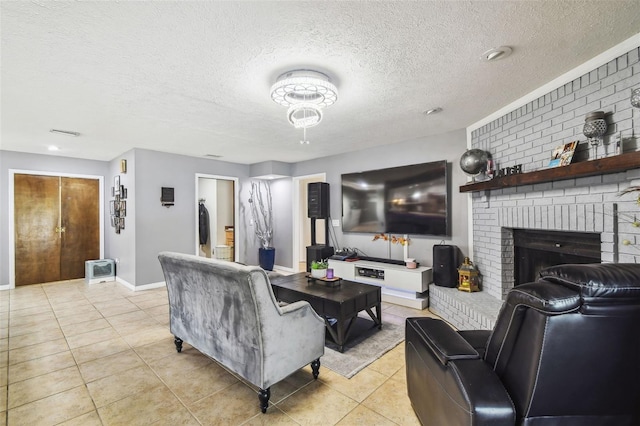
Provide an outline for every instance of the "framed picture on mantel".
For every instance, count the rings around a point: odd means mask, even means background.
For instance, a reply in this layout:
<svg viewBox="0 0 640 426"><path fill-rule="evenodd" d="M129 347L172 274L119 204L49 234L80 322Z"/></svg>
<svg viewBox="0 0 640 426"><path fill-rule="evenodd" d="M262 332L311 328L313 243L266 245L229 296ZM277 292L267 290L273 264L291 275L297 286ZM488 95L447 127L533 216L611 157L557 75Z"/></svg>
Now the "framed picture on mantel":
<svg viewBox="0 0 640 426"><path fill-rule="evenodd" d="M558 146L552 151L552 155L548 167L552 168L554 167L565 166L570 164L579 141L573 141L568 143Z"/></svg>

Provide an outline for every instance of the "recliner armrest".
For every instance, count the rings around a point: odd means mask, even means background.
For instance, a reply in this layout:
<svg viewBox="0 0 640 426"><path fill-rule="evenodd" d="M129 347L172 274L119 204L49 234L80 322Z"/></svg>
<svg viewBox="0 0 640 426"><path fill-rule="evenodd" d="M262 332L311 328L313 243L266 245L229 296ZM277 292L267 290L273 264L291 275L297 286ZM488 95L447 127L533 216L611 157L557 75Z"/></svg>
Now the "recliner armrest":
<svg viewBox="0 0 640 426"><path fill-rule="evenodd" d="M466 359L480 359L479 353L461 336L447 324L443 321L431 318L415 317L406 319L406 327L412 327L421 337L432 352L439 360L444 366L450 361Z"/></svg>

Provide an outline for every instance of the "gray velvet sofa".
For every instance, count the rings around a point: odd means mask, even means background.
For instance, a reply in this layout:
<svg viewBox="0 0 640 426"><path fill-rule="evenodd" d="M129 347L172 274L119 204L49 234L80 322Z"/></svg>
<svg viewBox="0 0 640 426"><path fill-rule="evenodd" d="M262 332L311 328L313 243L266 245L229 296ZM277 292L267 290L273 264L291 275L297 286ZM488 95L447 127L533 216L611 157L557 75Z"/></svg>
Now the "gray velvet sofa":
<svg viewBox="0 0 640 426"><path fill-rule="evenodd" d="M258 396L262 413L266 412L270 395L270 387L311 362L314 379L318 377L320 364L319 358L324 354L325 328L324 320L317 315L308 302L300 301L282 307L276 302L267 274L259 267L171 252L161 252L159 258L167 285L170 314L170 331L174 335L177 351L181 351L183 341L215 360L226 368L260 389Z"/></svg>

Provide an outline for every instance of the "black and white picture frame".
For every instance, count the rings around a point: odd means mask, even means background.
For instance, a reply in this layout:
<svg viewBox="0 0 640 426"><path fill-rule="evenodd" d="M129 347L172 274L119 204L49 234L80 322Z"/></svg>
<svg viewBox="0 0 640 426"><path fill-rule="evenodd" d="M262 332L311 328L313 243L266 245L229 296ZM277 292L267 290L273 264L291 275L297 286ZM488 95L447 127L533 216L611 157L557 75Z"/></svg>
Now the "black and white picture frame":
<svg viewBox="0 0 640 426"><path fill-rule="evenodd" d="M117 174L114 178L114 196L120 195L121 188L120 181L120 176L118 175Z"/></svg>

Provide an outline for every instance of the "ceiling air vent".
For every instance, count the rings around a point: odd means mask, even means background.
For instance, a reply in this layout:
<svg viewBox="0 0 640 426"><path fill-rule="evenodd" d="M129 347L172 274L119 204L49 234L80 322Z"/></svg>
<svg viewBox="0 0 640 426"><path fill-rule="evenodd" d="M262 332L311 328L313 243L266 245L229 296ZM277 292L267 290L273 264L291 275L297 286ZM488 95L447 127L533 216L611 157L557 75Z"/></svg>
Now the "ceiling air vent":
<svg viewBox="0 0 640 426"><path fill-rule="evenodd" d="M222 155L209 154L205 154L204 157L213 159L217 159L222 157Z"/></svg>

